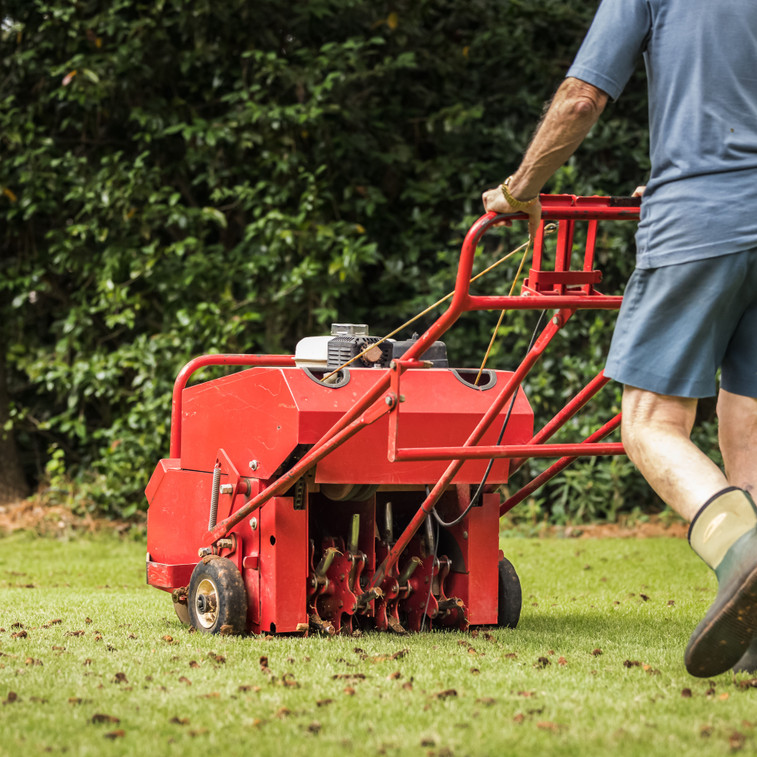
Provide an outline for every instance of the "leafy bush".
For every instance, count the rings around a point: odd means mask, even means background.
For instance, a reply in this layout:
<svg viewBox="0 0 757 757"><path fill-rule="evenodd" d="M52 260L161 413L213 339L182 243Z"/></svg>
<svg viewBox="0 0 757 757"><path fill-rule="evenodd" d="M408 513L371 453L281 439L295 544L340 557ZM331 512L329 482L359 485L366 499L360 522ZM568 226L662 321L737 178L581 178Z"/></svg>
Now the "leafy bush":
<svg viewBox="0 0 757 757"><path fill-rule="evenodd" d="M324 331L333 319L369 322L375 333L386 333L450 289L463 232L480 211L480 193L516 166L544 103L564 75L597 5L557 1L399 0L389 3L336 0L290 3L271 0L154 0L8 0L3 9L0 193L0 346L8 360L10 420L30 478L44 480L49 459L57 475L77 480L84 506L117 516L144 506L141 491L156 461L167 453L170 393L175 372L191 357L201 352L290 352L299 337ZM642 180L646 169L645 94L640 74L552 184L554 191L622 194ZM601 368L612 320L577 315L553 354L527 382L531 398L540 413L552 413L590 372ZM626 478L627 463L582 463L541 495L564 517L611 514L649 494ZM629 231L619 229L601 241L607 291L618 290L633 266ZM470 317L448 337L449 349L459 364L478 362L494 320ZM515 313L504 328L491 364L507 368L525 350L534 318ZM581 417L578 430L593 429L617 406L617 391L609 389L596 409ZM592 504L575 503L568 492L593 480ZM522 229L503 233L502 245L519 244ZM510 273L493 276L488 286L503 286Z"/></svg>

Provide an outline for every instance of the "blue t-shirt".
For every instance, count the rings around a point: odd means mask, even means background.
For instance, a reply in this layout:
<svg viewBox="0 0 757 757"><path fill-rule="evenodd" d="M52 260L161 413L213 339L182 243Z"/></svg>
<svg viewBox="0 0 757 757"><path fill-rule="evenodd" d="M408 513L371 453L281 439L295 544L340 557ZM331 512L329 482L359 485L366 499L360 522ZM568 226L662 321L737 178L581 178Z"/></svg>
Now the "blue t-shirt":
<svg viewBox="0 0 757 757"><path fill-rule="evenodd" d="M651 173L643 200L637 240L637 267L650 268L733 253L757 246L757 0L602 0L590 29L567 75L588 82L617 99L630 77L641 54L644 58L648 76Z"/></svg>

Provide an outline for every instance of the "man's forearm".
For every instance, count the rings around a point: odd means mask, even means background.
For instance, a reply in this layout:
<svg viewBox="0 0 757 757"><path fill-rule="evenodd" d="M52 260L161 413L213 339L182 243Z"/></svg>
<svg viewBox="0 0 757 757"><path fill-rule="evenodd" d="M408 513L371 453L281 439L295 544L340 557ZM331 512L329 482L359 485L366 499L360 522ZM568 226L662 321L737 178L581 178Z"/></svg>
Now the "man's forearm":
<svg viewBox="0 0 757 757"><path fill-rule="evenodd" d="M509 189L514 198L525 199L536 196L555 171L574 153L598 119L609 97L606 93L590 84L574 78L568 78L559 87L525 154L521 164L509 183Z"/></svg>

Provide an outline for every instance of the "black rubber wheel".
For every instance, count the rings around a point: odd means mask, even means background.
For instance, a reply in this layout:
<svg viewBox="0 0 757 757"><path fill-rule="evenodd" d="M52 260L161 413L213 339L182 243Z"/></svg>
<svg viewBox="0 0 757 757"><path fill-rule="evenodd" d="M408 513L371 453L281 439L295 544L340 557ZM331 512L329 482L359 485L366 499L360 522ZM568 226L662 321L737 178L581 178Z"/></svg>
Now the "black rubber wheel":
<svg viewBox="0 0 757 757"><path fill-rule="evenodd" d="M247 595L242 577L233 562L228 558L212 555L203 558L193 571L189 585L187 601L190 623L199 631L210 633L223 633L240 634L246 630L247 602Z"/></svg>
<svg viewBox="0 0 757 757"><path fill-rule="evenodd" d="M505 557L498 562L498 610L497 623L498 627L515 628L519 620L522 603L522 592L519 578L512 564Z"/></svg>

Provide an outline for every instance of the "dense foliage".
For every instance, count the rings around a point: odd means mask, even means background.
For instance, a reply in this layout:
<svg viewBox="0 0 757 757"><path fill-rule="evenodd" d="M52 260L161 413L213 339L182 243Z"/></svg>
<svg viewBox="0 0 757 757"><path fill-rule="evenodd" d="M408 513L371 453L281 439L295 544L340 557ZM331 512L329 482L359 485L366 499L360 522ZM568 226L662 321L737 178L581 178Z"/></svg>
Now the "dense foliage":
<svg viewBox="0 0 757 757"><path fill-rule="evenodd" d="M27 481L55 488L75 480L78 505L122 515L143 507L142 489L157 459L166 455L171 385L180 365L201 352L291 352L298 337L323 332L334 319L371 323L373 333L385 333L448 291L462 233L480 211L480 192L515 168L543 105L567 69L597 4L544 0L407 0L371 3L360 0L227 0L8 0L3 4L0 106L0 344L8 391L0 384L0 421L15 441ZM592 134L581 151L555 178L552 190L622 194L643 180L646 163L646 125L643 79L637 78ZM528 385L538 412L552 410L601 364L613 319L579 316ZM611 514L648 496L624 460L582 464L543 494L557 514ZM457 363L478 363L496 315L467 319L447 340ZM602 251L606 289L617 291L633 266L629 229L607 234ZM520 315L507 320L492 364L508 368L526 347L534 318ZM608 391L602 405L575 426L588 433L617 405L617 393ZM504 234L505 247L522 242L522 228ZM512 270L492 277L489 287L506 287Z"/></svg>

